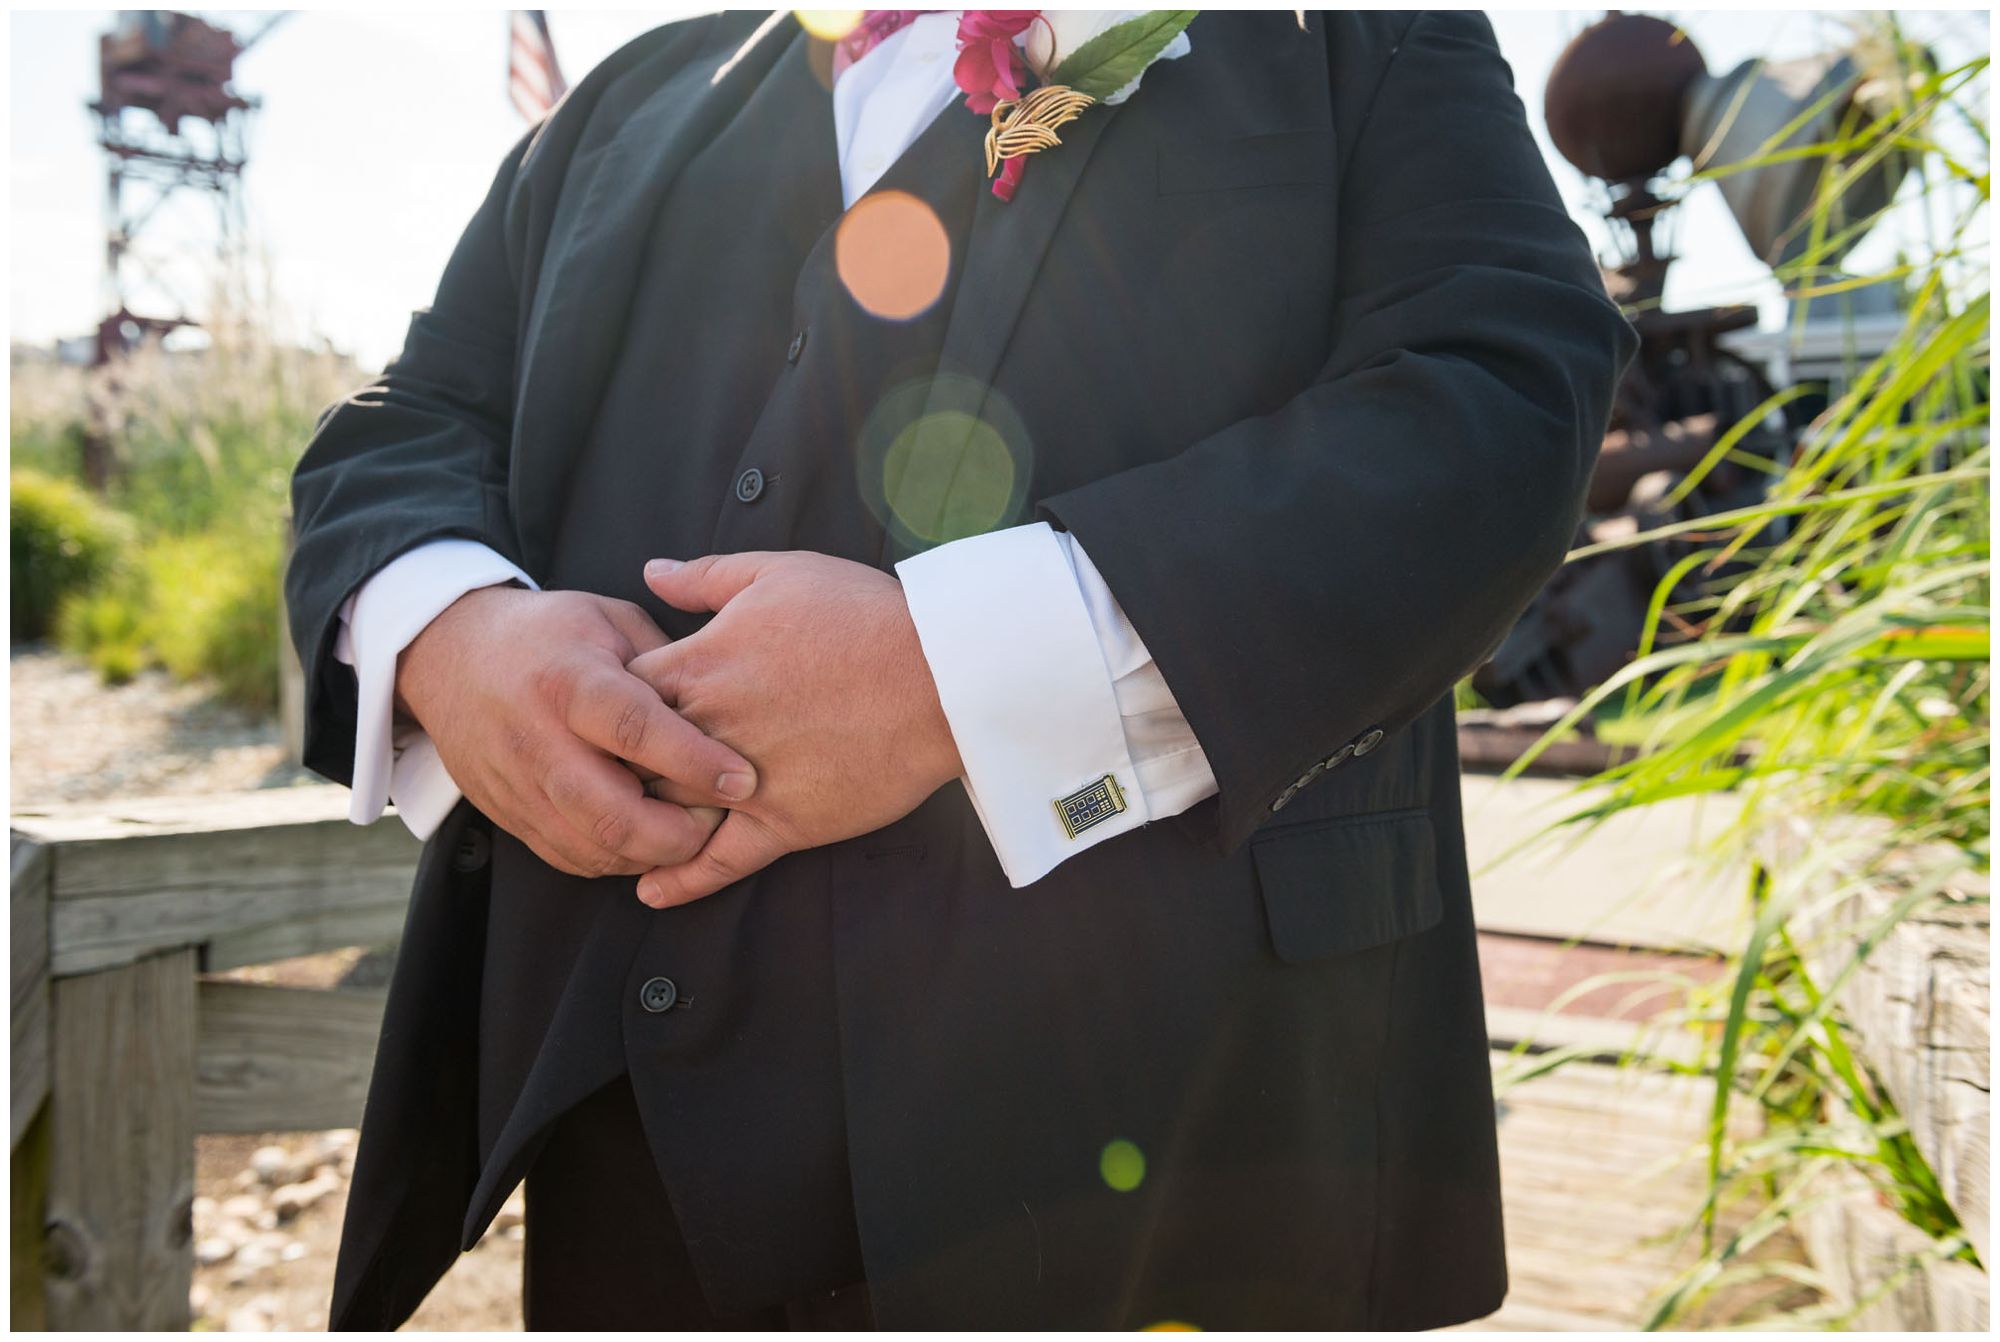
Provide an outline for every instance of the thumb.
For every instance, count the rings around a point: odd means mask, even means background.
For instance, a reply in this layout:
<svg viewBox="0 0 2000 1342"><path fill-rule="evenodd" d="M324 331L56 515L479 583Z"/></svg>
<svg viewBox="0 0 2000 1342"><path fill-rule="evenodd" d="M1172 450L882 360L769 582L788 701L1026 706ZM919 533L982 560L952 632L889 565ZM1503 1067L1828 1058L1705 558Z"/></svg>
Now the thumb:
<svg viewBox="0 0 2000 1342"><path fill-rule="evenodd" d="M638 880L637 891L640 901L656 909L688 903L715 893L770 864L789 850L770 828L742 811L730 811L700 852L681 865L652 869Z"/></svg>
<svg viewBox="0 0 2000 1342"><path fill-rule="evenodd" d="M662 600L679 609L690 612L720 611L725 604L739 594L758 576L770 556L760 551L740 554L704 556L685 562L662 558L651 559L645 566L644 577L648 588Z"/></svg>

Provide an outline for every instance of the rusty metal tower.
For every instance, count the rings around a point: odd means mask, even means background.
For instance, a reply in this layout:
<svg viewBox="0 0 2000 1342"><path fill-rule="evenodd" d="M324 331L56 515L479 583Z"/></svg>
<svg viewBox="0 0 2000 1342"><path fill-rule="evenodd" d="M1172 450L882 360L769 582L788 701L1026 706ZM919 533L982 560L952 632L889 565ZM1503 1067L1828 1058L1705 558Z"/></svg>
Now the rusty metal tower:
<svg viewBox="0 0 2000 1342"><path fill-rule="evenodd" d="M140 245L142 235L157 224L170 200L190 192L209 196L215 213L215 254L226 266L233 263L245 233L241 186L247 120L258 100L237 94L231 87L236 59L284 16L277 13L246 41L192 14L164 11L120 11L111 30L100 37L101 95L88 105L99 122L99 143L107 158L105 315L96 332L95 362L103 364L141 341L196 322L163 261Z"/></svg>

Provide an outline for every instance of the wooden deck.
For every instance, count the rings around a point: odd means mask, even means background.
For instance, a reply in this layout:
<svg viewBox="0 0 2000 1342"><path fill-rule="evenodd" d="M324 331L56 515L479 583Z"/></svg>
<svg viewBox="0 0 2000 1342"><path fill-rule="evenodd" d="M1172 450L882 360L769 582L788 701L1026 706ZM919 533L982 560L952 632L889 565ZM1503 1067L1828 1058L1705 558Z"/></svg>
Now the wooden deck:
<svg viewBox="0 0 2000 1342"><path fill-rule="evenodd" d="M1712 1097L1708 1082L1580 1061L1504 1091L1498 1128L1511 1293L1497 1313L1451 1330L1561 1331L1638 1329L1658 1296L1697 1255L1697 1245L1679 1232L1701 1204L1705 1186L1701 1138ZM1776 1255L1802 1263L1803 1251L1794 1240L1775 1238L1766 1247ZM1755 1209L1740 1206L1723 1214L1724 1230L1739 1226ZM1525 1060L1494 1052L1496 1078ZM1701 1324L1721 1323L1727 1305L1706 1308Z"/></svg>

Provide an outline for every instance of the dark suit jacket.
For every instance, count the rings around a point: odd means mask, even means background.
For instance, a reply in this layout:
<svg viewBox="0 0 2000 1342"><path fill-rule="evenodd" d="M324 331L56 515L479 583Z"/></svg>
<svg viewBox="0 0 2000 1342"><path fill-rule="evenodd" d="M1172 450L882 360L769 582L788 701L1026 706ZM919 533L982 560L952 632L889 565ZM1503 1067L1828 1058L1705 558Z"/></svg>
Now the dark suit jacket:
<svg viewBox="0 0 2000 1342"><path fill-rule="evenodd" d="M929 848L923 894L881 909L856 887L832 938L854 1196L877 1314L889 1325L1129 1325L1172 1316L1212 1326L1433 1326L1490 1311L1505 1291L1490 1085L1463 846L1450 690L1499 640L1569 544L1617 379L1638 346L1551 182L1485 18L1476 12L1340 13L1203 13L1188 58L1157 67L1128 104L1090 109L1032 163L1015 201L980 200L963 254L941 365L995 390L1042 441L1022 510L1076 533L1150 649L1216 772L1218 798L1085 852L1027 891L1009 892L955 787L900 824ZM330 655L340 602L392 557L431 538L466 535L546 574L566 470L616 358L638 259L667 183L800 35L792 19L729 13L665 25L611 56L509 155L397 359L375 384L327 411L294 477L297 545L285 589L308 684L306 763L336 782L352 778L352 673ZM471 1118L479 962L481 890L457 848L482 820L463 803L426 847L369 1100L335 1303L335 1325L400 1322L451 1258L474 1184L489 1197L519 1149L480 1156ZM1069 1156L1113 1136L1134 1139L1148 1160L1140 1188L1119 1193ZM731 534L719 500L694 503L654 552L694 553ZM893 534L821 542L885 566L905 550ZM802 868L790 859L716 901L781 890Z"/></svg>

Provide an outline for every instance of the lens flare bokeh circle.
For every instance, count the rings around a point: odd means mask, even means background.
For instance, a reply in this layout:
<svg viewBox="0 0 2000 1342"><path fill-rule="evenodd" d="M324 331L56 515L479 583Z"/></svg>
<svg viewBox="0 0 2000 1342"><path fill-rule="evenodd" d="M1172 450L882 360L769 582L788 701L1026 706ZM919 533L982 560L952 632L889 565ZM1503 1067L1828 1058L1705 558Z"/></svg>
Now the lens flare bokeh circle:
<svg viewBox="0 0 2000 1342"><path fill-rule="evenodd" d="M1034 452L1022 420L1006 396L969 377L947 373L906 380L882 397L865 421L856 443L856 480L860 495L903 555L1017 523L1024 508L1033 470Z"/></svg>
<svg viewBox="0 0 2000 1342"><path fill-rule="evenodd" d="M801 26L811 36L830 42L838 41L860 24L864 11L840 11L798 10L793 13Z"/></svg>
<svg viewBox="0 0 2000 1342"><path fill-rule="evenodd" d="M1106 1144L1100 1156L1100 1174L1106 1185L1119 1193L1134 1191L1144 1179L1146 1161L1139 1147L1129 1140L1117 1139Z"/></svg>
<svg viewBox="0 0 2000 1342"><path fill-rule="evenodd" d="M951 267L951 241L931 205L906 191L886 190L868 193L843 215L835 231L834 268L847 292L865 312L886 320L905 321L920 315L936 303L945 290Z"/></svg>

